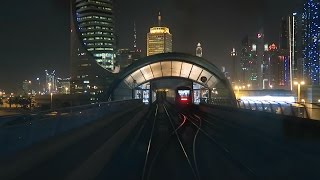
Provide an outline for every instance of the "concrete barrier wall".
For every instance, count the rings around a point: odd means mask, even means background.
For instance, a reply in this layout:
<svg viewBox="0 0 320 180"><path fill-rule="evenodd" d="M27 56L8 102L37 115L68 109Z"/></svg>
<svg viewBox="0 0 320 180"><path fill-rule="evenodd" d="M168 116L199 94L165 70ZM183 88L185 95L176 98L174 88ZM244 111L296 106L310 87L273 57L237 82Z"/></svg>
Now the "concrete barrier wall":
<svg viewBox="0 0 320 180"><path fill-rule="evenodd" d="M242 126L244 126L255 129L268 135L277 138L281 137L282 139L288 138L301 139L306 138L311 139L315 138L320 140L320 121L289 116L283 115L274 114L266 112L253 111L249 110L218 106L208 105L201 104L199 107L201 111L214 115L218 118L223 119L228 118L228 121L232 121L237 123Z"/></svg>
<svg viewBox="0 0 320 180"><path fill-rule="evenodd" d="M107 163L108 158L114 153L115 149L122 143L124 139L132 130L138 122L142 119L143 115L147 112L148 108L141 103L139 104L141 105L133 107L124 109L120 112L115 113L111 116L103 116L98 120L85 126L75 129L71 132L66 134L62 134L41 143L37 144L31 148L21 152L11 158L7 158L6 161L0 161L0 179L12 179L16 177L22 173L27 171L33 167L43 162L73 143L77 142L95 132L107 126L120 118L124 115L129 113L130 114L138 109L142 111L130 117L133 119L128 119L128 123L126 124L100 148L104 150L106 147L106 150L99 154L95 153L86 161L80 166L80 171L78 168L72 172L72 175L84 175L80 173L87 172L88 168L85 171L81 170L83 166L87 167L87 164L92 164L98 158L99 163L104 162L102 163ZM93 176L97 169L96 165L92 165L90 171L94 174L89 174ZM99 148L96 152L102 152Z"/></svg>
<svg viewBox="0 0 320 180"><path fill-rule="evenodd" d="M66 112L57 112L57 114L53 114L43 115L43 118L32 118L32 116L25 117L21 116L18 122L16 118L15 121L0 128L0 158L13 154L20 150L47 139L80 127L93 122L103 117L111 117L115 114L130 109L134 108L142 104L142 102L132 100L134 101L121 101L108 104L105 104L102 106L89 109L84 109L80 111L72 112L64 113Z"/></svg>

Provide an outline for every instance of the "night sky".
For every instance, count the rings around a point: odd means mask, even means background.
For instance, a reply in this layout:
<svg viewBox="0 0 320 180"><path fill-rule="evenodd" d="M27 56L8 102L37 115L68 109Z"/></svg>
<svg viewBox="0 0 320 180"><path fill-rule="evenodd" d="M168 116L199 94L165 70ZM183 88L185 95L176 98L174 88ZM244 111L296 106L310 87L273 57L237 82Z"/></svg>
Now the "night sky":
<svg viewBox="0 0 320 180"><path fill-rule="evenodd" d="M229 55L233 46L238 47L243 37L248 34L254 35L260 28L264 26L267 42L278 42L278 37L281 17L302 6L304 0L224 0L220 1L210 0L116 0L117 29L119 48L132 47L133 35L133 22L136 21L138 34L138 47L145 52L146 42L146 35L150 27L157 24L157 12L161 11L163 18L163 24L169 27L173 36L173 49L177 52L195 53L195 47L198 42L202 42L204 57L218 66L229 66ZM0 20L0 88L9 91L14 91L19 89L23 80L34 80L38 77L44 77L44 69L55 70L60 77L68 77L70 72L69 49L69 0L34 0L32 1L6 1L1 3Z"/></svg>

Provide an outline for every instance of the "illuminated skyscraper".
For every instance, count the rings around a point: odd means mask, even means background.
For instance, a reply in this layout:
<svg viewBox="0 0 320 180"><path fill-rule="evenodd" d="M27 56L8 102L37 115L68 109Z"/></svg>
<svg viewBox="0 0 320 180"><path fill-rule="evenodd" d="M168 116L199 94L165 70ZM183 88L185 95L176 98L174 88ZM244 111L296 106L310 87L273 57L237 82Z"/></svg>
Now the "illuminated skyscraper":
<svg viewBox="0 0 320 180"><path fill-rule="evenodd" d="M114 19L113 4L111 0L89 0L76 0L74 5L75 15L75 20L78 32L83 44L87 51L91 53L98 64L102 67L109 70L114 70L115 38L114 30L115 24Z"/></svg>
<svg viewBox="0 0 320 180"><path fill-rule="evenodd" d="M172 36L170 33L170 32L169 28L161 26L161 15L159 12L158 21L158 25L159 26L150 28L150 32L147 35L147 56L151 56L152 55L161 53L172 52Z"/></svg>
<svg viewBox="0 0 320 180"><path fill-rule="evenodd" d="M263 77L264 76L263 74L264 64L263 66L265 49L264 38L265 38L264 31L262 28L258 33L256 39L256 57L257 63L256 65L257 79L256 83L253 84L254 87L255 85L258 89L262 89L263 87L264 80Z"/></svg>
<svg viewBox="0 0 320 180"><path fill-rule="evenodd" d="M302 40L301 31L301 14L296 13L292 13L292 15L285 17L282 18L281 22L281 26L280 41L279 45L281 53L282 56L289 61L289 70L288 68L289 78L288 80L291 91L293 88L293 81L301 79L303 79L302 74L302 61L301 38Z"/></svg>
<svg viewBox="0 0 320 180"><path fill-rule="evenodd" d="M202 50L201 43L198 43L197 45L196 52L196 56L201 57L203 56L203 51Z"/></svg>
<svg viewBox="0 0 320 180"><path fill-rule="evenodd" d="M97 96L104 93L113 79L113 73L115 73L115 66L114 64L116 44L115 37L115 19L113 5L113 0L71 0L71 60L72 64L71 85L71 94L88 94L93 96ZM99 98L91 97L93 102Z"/></svg>
<svg viewBox="0 0 320 180"><path fill-rule="evenodd" d="M236 83L238 81L237 70L237 53L235 48L234 47L231 53L232 61L232 69L231 67L232 71L231 78L233 83Z"/></svg>
<svg viewBox="0 0 320 180"><path fill-rule="evenodd" d="M302 18L303 22L303 45L304 67L304 77L307 82L312 85L320 85L320 15L319 17L320 11L320 0L307 0L304 6L304 10Z"/></svg>

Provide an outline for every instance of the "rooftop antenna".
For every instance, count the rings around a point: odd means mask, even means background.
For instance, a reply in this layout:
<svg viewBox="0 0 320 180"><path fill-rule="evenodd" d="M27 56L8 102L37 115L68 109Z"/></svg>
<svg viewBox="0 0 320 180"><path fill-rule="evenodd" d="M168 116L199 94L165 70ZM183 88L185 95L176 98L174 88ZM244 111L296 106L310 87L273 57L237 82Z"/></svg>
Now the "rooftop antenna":
<svg viewBox="0 0 320 180"><path fill-rule="evenodd" d="M162 16L161 18L161 12L159 12L158 19L158 25L160 28L161 25Z"/></svg>
<svg viewBox="0 0 320 180"><path fill-rule="evenodd" d="M133 46L135 50L137 47L137 37L136 24L134 20L134 43Z"/></svg>

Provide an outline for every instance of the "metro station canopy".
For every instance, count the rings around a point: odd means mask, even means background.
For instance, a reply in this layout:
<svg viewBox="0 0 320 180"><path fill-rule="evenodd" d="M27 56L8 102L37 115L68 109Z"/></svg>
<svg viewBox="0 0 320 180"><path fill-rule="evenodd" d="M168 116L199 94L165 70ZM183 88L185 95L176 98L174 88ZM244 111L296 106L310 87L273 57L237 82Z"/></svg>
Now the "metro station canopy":
<svg viewBox="0 0 320 180"><path fill-rule="evenodd" d="M165 53L146 57L139 60L135 62L128 67L121 73L119 75L114 83L111 87L112 91L122 82L123 82L132 89L145 83L151 81L155 79L166 78L172 78L170 77L188 79L192 81L200 84L205 87L209 89L214 89L216 88L223 89L225 93L227 93L230 98L234 98L234 94L230 84L223 74L218 68L208 61L202 58L182 53Z"/></svg>

